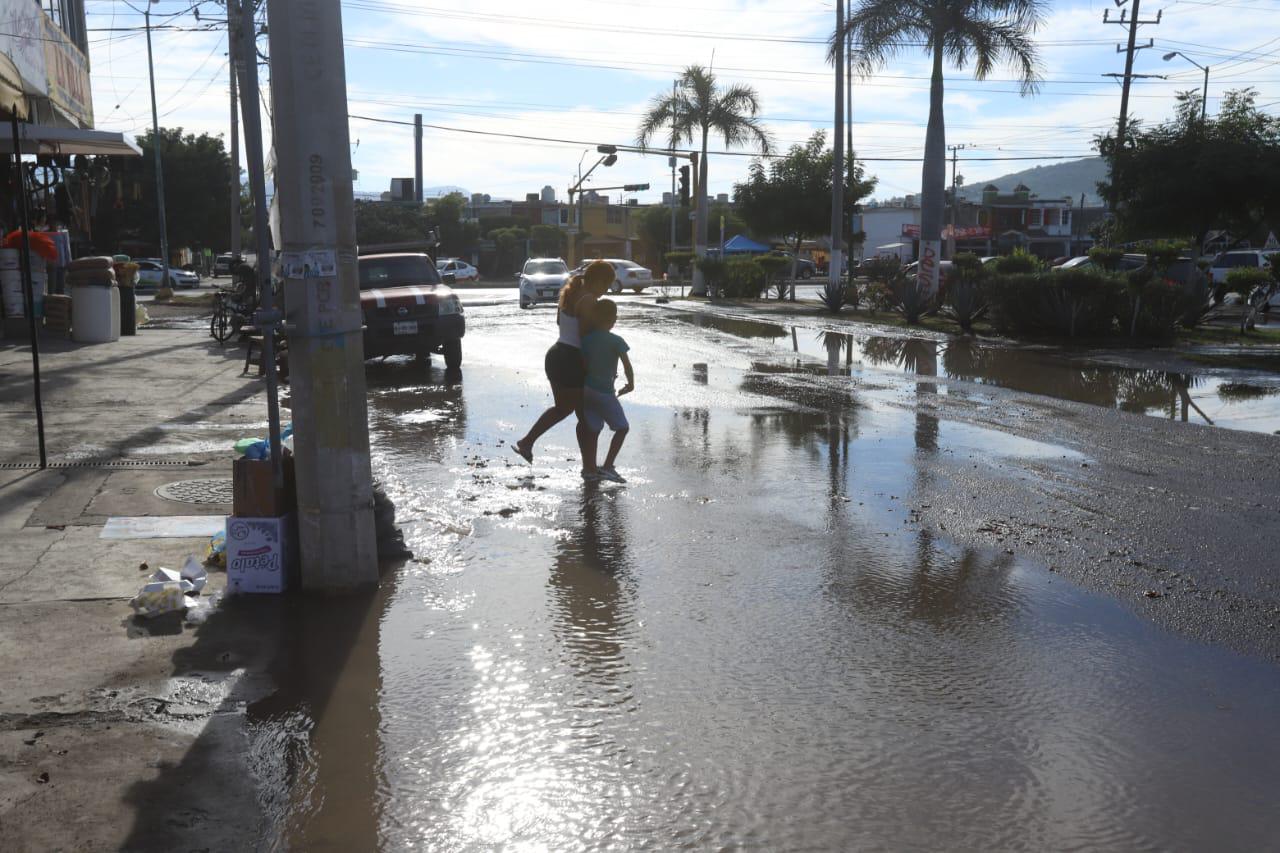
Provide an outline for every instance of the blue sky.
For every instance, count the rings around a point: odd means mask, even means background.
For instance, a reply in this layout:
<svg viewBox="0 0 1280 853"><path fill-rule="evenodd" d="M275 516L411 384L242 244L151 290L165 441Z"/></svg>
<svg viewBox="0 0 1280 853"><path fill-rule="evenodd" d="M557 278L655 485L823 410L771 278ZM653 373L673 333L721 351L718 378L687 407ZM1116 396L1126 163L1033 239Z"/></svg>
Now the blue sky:
<svg viewBox="0 0 1280 853"><path fill-rule="evenodd" d="M610 0L497 0L465 4L447 0L347 0L343 3L350 114L407 121L420 111L428 124L450 128L600 142L631 143L644 105L690 63L713 64L721 81L752 84L760 94L765 122L781 148L831 126L834 81L821 44L834 25L834 3L788 0L658 0L649 4ZM1125 28L1102 23L1103 12L1115 4L1100 1L1047 3L1045 24L1038 33L1045 78L1038 96L1022 98L1005 68L980 83L968 70L949 69L946 107L948 143L969 145L965 158L1089 156L1094 135L1115 121L1120 87L1101 74L1123 70L1123 56L1115 52ZM1209 110L1213 111L1225 89L1253 86L1269 110L1280 108L1280 37L1274 23L1280 0L1145 0L1142 19L1163 13L1160 25L1141 28L1139 42L1154 38L1155 47L1140 52L1134 70L1169 77L1135 83L1130 115L1151 123L1169 116L1175 91L1201 87L1203 72L1181 57L1162 62L1162 54L1176 50L1211 68ZM524 141L430 129L425 134L425 182L518 199L550 183L562 198L583 153L583 145ZM190 0L164 0L154 6L153 19L185 28L155 32L161 124L226 134L228 121L225 32L195 32ZM919 158L927 113L928 61L922 53L908 50L871 78L854 83L854 146L862 158ZM144 42L138 32L90 32L97 126L139 133L150 125ZM385 190L391 177L413 175L412 128L352 119L351 128L359 190ZM655 201L670 182L665 156L623 155L614 169L598 171L600 185L648 182L654 188L639 199ZM869 161L866 170L880 179L879 198L917 191L919 162ZM136 27L142 19L120 0L88 0L89 28ZM748 157L713 157L709 190L726 193L747 173ZM971 182L1053 160L963 161L959 170ZM218 17L219 6L206 2L203 17Z"/></svg>

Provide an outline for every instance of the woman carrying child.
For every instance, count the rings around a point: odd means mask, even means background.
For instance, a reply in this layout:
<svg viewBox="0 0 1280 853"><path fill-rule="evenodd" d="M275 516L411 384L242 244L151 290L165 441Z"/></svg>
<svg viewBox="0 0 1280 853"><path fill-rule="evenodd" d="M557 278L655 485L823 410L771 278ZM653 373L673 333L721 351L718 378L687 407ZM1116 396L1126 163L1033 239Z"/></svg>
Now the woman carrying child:
<svg viewBox="0 0 1280 853"><path fill-rule="evenodd" d="M558 340L546 353L544 364L547 377L551 385L554 401L552 406L543 412L525 436L514 443L513 450L528 462L532 463L534 443L548 430L572 414L577 414L576 434L583 461L583 474L585 479L597 479L594 448L596 433L588 429L584 419L583 392L586 376L586 366L582 350L582 337L589 332L592 308L613 282L616 274L614 268L605 261L594 261L586 267L581 275L571 277L560 291L557 313ZM589 460L585 451L589 443L593 452Z"/></svg>

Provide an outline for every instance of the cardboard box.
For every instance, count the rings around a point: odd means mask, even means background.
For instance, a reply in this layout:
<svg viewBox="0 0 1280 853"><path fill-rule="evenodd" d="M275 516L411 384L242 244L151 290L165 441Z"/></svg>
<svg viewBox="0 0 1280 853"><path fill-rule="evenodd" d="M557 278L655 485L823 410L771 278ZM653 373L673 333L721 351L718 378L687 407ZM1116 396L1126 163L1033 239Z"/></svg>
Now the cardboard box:
<svg viewBox="0 0 1280 853"><path fill-rule="evenodd" d="M227 593L279 593L286 590L296 551L296 531L293 514L278 517L258 518L227 517L226 523Z"/></svg>
<svg viewBox="0 0 1280 853"><path fill-rule="evenodd" d="M233 516L247 518L267 518L283 516L293 512L296 507L296 492L293 457L289 455L283 458L284 488L280 490L275 489L271 460L254 460L240 458L233 461Z"/></svg>

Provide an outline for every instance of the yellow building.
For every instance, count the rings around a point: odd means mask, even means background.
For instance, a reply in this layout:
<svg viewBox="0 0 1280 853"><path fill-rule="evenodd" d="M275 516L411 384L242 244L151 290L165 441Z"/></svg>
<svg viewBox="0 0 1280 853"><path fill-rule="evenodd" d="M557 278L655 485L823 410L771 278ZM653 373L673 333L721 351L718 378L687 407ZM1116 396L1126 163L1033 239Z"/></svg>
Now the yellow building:
<svg viewBox="0 0 1280 853"><path fill-rule="evenodd" d="M571 210L574 217L581 210L583 226L570 242L573 264L596 258L614 258L629 259L660 273L661 269L661 259L656 248L641 243L637 214L642 208L636 205L619 205L586 199L580 207L576 206Z"/></svg>

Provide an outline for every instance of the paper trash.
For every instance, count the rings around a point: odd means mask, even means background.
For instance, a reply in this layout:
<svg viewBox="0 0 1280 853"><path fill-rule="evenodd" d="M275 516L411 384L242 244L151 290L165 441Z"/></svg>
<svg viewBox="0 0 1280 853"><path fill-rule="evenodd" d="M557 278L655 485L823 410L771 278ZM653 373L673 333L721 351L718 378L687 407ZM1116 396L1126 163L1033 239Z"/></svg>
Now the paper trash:
<svg viewBox="0 0 1280 853"><path fill-rule="evenodd" d="M180 571L164 568L157 569L135 597L130 601L130 605L139 616L151 617L165 613L184 610L193 603L186 596L197 596L207 583L208 574L194 556L189 556Z"/></svg>
<svg viewBox="0 0 1280 853"><path fill-rule="evenodd" d="M189 555L186 560L180 573L182 579L189 582L195 592L199 593L204 587L208 578L208 574L195 555Z"/></svg>
<svg viewBox="0 0 1280 853"><path fill-rule="evenodd" d="M187 606L186 596L183 586L185 582L177 581L154 581L145 585L139 593L130 601L130 605L138 616L151 617L166 613L185 610Z"/></svg>

